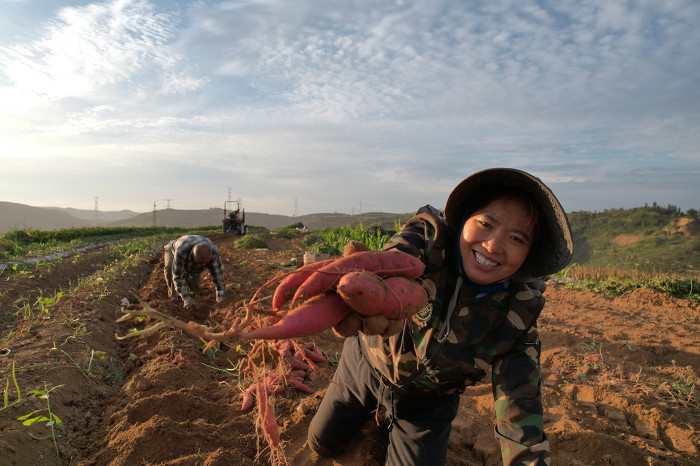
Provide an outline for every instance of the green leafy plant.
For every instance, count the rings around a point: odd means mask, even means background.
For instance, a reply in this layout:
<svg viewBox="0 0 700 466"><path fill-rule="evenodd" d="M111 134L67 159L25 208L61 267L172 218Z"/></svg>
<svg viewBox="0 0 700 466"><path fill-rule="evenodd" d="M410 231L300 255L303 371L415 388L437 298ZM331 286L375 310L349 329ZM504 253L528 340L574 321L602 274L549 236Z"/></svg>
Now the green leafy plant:
<svg viewBox="0 0 700 466"><path fill-rule="evenodd" d="M617 295L629 294L639 288L646 286L661 292L666 293L678 298L700 301L700 282L697 277L684 276L677 274L659 273L623 269L615 267L591 267L577 264L566 270L566 275L573 280L565 286L572 289L593 291Z"/></svg>
<svg viewBox="0 0 700 466"><path fill-rule="evenodd" d="M372 250L381 250L389 238L389 234L378 225L367 227L360 225L348 226L333 228L327 228L309 235L302 241L302 245L309 251L317 252L325 254L337 255L341 255L344 247L351 241L359 241L364 243Z"/></svg>
<svg viewBox="0 0 700 466"><path fill-rule="evenodd" d="M51 410L50 397L50 393L54 390L64 386L62 385L55 386L50 389L45 385L43 390L33 390L28 393L45 401L46 407L34 411L28 414L19 417L18 420L22 421L23 425L30 426L40 422L46 422L46 425L50 427L51 431L51 438L53 439L56 455L60 456L57 445L57 436L55 427L60 428L64 433L63 423L57 415ZM42 440L49 437L38 437L29 432L30 436L38 440Z"/></svg>
<svg viewBox="0 0 700 466"><path fill-rule="evenodd" d="M299 236L300 234L301 233L297 230L292 228L281 228L273 231L276 237L281 238L291 239Z"/></svg>
<svg viewBox="0 0 700 466"><path fill-rule="evenodd" d="M267 248L267 242L269 238L269 232L262 232L264 233L249 234L244 236L235 243L236 248L246 249L250 249Z"/></svg>

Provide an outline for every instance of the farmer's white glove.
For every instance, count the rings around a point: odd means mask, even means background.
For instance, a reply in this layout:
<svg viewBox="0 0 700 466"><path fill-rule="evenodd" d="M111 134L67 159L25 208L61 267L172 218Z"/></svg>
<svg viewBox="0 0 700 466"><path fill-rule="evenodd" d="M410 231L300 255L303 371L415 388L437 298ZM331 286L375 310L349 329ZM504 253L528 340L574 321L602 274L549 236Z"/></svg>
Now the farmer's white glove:
<svg viewBox="0 0 700 466"><path fill-rule="evenodd" d="M184 307L187 309L195 309L197 308L197 304L195 300L191 297L189 297L184 300Z"/></svg>
<svg viewBox="0 0 700 466"><path fill-rule="evenodd" d="M216 298L216 302L219 303L223 302L223 296L219 297L218 295Z"/></svg>

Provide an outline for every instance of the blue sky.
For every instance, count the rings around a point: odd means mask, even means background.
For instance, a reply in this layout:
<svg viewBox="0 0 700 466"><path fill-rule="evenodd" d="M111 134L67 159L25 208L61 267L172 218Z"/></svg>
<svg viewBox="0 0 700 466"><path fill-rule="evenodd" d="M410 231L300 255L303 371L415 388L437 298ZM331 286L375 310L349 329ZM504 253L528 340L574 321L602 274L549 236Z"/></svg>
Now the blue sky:
<svg viewBox="0 0 700 466"><path fill-rule="evenodd" d="M199 209L223 206L224 200L239 198L247 211L289 215L323 212L410 212L427 203L441 208L453 186L474 171L495 166L518 167L539 177L552 188L567 211L636 207L653 203L700 209L700 2L694 0L584 1L362 0L120 1L115 2L0 0L0 201L86 209L148 211L156 208Z"/></svg>

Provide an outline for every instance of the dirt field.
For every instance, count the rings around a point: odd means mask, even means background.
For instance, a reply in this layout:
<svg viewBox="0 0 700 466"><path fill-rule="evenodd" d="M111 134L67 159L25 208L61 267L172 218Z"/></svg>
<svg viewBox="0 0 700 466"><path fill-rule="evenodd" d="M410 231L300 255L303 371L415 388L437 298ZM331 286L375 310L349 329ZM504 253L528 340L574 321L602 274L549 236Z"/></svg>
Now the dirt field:
<svg viewBox="0 0 700 466"><path fill-rule="evenodd" d="M57 306L39 322L18 322L11 320L18 299L50 296L105 267L110 261L107 249L93 251L37 269L33 274L0 276L0 308L3 315L0 364L0 387L9 394L8 403L17 399L11 373L12 361L22 397L20 405L0 410L0 463L16 465L224 465L268 464L269 451L258 437L255 424L257 409L242 413L240 391L250 383L250 377L239 377L233 367L250 350L250 343L234 341L212 357L202 354L199 340L172 327L147 336L119 341L114 336L148 323L116 323L124 298L136 309L135 293L155 308L185 321L191 320L217 327L229 310L236 308L300 250L294 241L272 240L269 250L234 249L235 235L212 235L222 254L227 284L225 303L215 304L212 283L205 280L205 291L196 296L201 308L193 312L184 311L179 301L168 301L162 274L162 254L152 257L122 279L97 290L81 291L59 300ZM552 447L553 465L700 465L698 395L688 393L700 371L700 306L695 302L674 299L646 289L618 298L583 292L575 292L551 283L546 293L548 302L540 319L546 428ZM328 382L322 375L304 382L317 392L312 395L293 389L271 397L287 461L293 465L382 465L385 436L381 428L370 422L344 455L334 461L314 458L305 445L306 429ZM449 465L491 465L500 463L493 432L493 405L489 383L467 390L450 438ZM55 388L49 395L51 412L61 418L65 431L57 439L58 457L48 428L44 422L25 427L17 417L47 407L46 400L30 395L29 391ZM335 358L343 342L327 332L312 339L327 355ZM334 364L326 362L319 366L332 374Z"/></svg>

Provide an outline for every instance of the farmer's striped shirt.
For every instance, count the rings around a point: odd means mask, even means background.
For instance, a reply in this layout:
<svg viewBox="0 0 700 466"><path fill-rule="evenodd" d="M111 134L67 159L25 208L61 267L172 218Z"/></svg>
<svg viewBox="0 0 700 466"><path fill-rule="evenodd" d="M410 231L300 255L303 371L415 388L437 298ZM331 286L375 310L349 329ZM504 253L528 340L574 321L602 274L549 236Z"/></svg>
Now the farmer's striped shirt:
<svg viewBox="0 0 700 466"><path fill-rule="evenodd" d="M176 286L178 294L185 300L189 297L186 287L185 273L198 274L202 272L205 268L209 270L217 291L217 299L223 299L225 283L221 258L218 250L214 243L209 239L205 237L197 235L187 235L171 241L163 248L170 251L174 254L172 273L173 271L173 280ZM205 243L210 247L212 254L211 260L205 264L198 264L194 261L192 252L194 247L200 243Z"/></svg>

